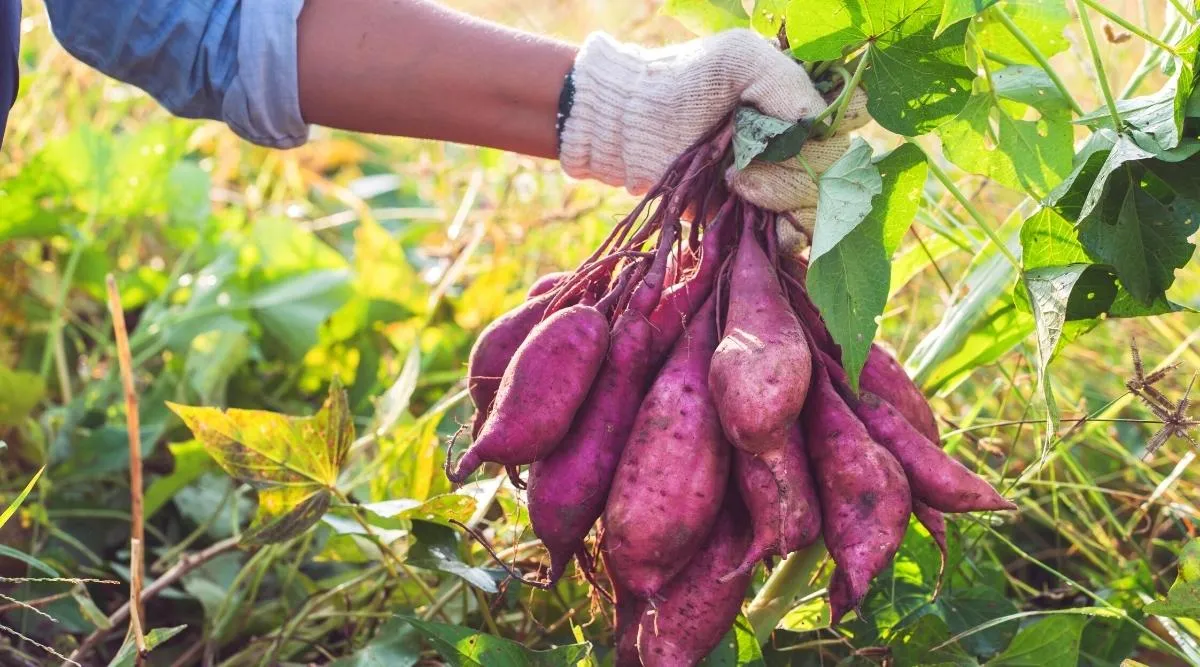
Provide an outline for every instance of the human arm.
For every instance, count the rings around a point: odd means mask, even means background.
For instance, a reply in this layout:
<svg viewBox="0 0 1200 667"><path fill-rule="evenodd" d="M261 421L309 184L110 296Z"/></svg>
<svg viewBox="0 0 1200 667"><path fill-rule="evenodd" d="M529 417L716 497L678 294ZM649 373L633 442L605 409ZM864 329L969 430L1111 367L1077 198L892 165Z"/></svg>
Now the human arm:
<svg viewBox="0 0 1200 667"><path fill-rule="evenodd" d="M304 119L309 123L352 130L487 146L545 158L557 157L555 119L564 78L573 63L577 49L572 45L487 22L423 0L306 0L298 25L300 103Z"/></svg>

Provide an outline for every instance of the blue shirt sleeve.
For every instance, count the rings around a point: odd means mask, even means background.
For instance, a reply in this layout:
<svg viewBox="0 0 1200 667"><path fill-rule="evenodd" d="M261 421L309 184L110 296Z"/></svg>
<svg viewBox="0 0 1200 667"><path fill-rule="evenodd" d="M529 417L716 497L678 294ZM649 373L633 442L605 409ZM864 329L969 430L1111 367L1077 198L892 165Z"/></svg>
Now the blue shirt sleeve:
<svg viewBox="0 0 1200 667"><path fill-rule="evenodd" d="M0 0L0 147L2 147L5 128L11 107L15 100L18 90L19 74L18 69L21 5L20 0Z"/></svg>
<svg viewBox="0 0 1200 667"><path fill-rule="evenodd" d="M45 0L53 32L64 48L79 60L112 77L144 90L176 116L222 120L238 135L254 143L277 148L291 148L305 143L309 131L301 115L298 96L297 21L304 0L107 0Z"/></svg>

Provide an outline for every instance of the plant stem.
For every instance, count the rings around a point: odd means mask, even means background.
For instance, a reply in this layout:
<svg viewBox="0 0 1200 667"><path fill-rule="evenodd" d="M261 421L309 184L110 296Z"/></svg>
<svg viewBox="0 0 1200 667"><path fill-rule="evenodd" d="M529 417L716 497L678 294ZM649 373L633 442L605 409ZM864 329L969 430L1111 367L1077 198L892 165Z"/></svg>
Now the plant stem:
<svg viewBox="0 0 1200 667"><path fill-rule="evenodd" d="M830 135L836 134L837 130L841 123L854 91L861 82L870 53L870 46L868 50L862 54L851 78L846 84L846 93L842 98L829 131Z"/></svg>
<svg viewBox="0 0 1200 667"><path fill-rule="evenodd" d="M74 277L84 249L84 243L78 239L73 246L62 275L57 297L51 317L50 329L47 335L40 366L40 375L43 380L47 379L54 353L58 346L56 342L60 337L64 323L64 311Z"/></svg>
<svg viewBox="0 0 1200 667"><path fill-rule="evenodd" d="M913 138L909 137L905 140L926 154L926 161L930 170L934 175L967 212L992 243L996 245L1001 254L1021 273L1021 266L1020 262L1007 246L997 235L982 215L957 187L948 175L924 150Z"/></svg>
<svg viewBox="0 0 1200 667"><path fill-rule="evenodd" d="M1095 0L1077 0L1077 7L1080 3L1085 4L1110 20L1136 36L1175 55L1175 49L1170 45L1164 42ZM1083 8L1079 7L1081 18L1086 24L1087 19L1082 18ZM1090 26L1085 29L1090 33Z"/></svg>
<svg viewBox="0 0 1200 667"><path fill-rule="evenodd" d="M1097 74L1097 78L1114 126L1114 130L1119 132L1122 126L1121 119L1109 84L1107 75L1086 6L1089 0L1075 0L1076 7L1079 14L1079 19L1085 35Z"/></svg>
<svg viewBox="0 0 1200 667"><path fill-rule="evenodd" d="M1162 50L1158 47L1151 45L1143 56L1136 71L1131 77L1120 94L1118 99L1126 99L1133 95L1144 80L1156 68L1155 60ZM1183 20L1177 16L1163 31L1163 39L1175 39L1177 31L1183 26Z"/></svg>
<svg viewBox="0 0 1200 667"><path fill-rule="evenodd" d="M1000 6L994 6L991 10L993 14L1006 29L1026 50L1034 59L1051 80L1068 104L1077 115L1085 115L1083 110L1061 78L1050 64L1048 59L1024 32L1003 10Z"/></svg>
<svg viewBox="0 0 1200 667"><path fill-rule="evenodd" d="M114 332L118 361L124 392L130 461L129 465L131 506L130 593L130 624L139 656L144 656L147 650L143 621L144 617L140 600L144 582L144 558L143 551L145 547L142 466L139 405L133 374L132 358L123 307L115 277L111 273L106 276L108 303Z"/></svg>
<svg viewBox="0 0 1200 667"><path fill-rule="evenodd" d="M754 630L756 638L760 644L764 643L797 598L811 594L815 591L810 584L816 569L827 554L826 546L820 542L804 550L792 553L773 571L747 608L746 615Z"/></svg>
<svg viewBox="0 0 1200 667"><path fill-rule="evenodd" d="M1190 23L1196 23L1196 18L1180 0L1170 0L1171 3L1182 17Z"/></svg>

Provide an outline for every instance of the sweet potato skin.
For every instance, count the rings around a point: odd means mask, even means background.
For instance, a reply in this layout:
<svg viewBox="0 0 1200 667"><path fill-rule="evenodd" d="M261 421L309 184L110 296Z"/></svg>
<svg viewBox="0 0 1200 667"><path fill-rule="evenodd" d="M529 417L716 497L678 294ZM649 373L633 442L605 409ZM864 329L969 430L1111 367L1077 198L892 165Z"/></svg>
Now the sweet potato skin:
<svg viewBox="0 0 1200 667"><path fill-rule="evenodd" d="M899 409L877 395L864 390L860 395L855 411L874 440L890 451L903 467L915 498L939 511L957 513L961 512L1015 509L1015 505L1002 497L991 485L944 452L941 448L929 440L904 418Z"/></svg>
<svg viewBox="0 0 1200 667"><path fill-rule="evenodd" d="M879 396L894 406L917 430L934 443L940 442L940 436L936 418L924 395L896 359L879 345L873 344L860 376L860 387Z"/></svg>
<svg viewBox="0 0 1200 667"><path fill-rule="evenodd" d="M797 421L789 430L785 446L777 451L773 450L757 456L737 449L734 456L734 479L750 514L753 537L744 561L736 572L750 571L758 561L769 556L783 556L813 544L820 537L821 521L816 489L811 473L801 427Z"/></svg>
<svg viewBox="0 0 1200 667"><path fill-rule="evenodd" d="M720 578L743 559L749 540L746 518L738 503L730 503L723 510L701 550L697 552L684 569L662 589L660 600L643 614L638 635L639 653L645 667L692 667L710 653L722 639L735 620L750 581L748 572L720 583Z"/></svg>
<svg viewBox="0 0 1200 667"><path fill-rule="evenodd" d="M613 331L609 353L588 396L560 445L544 459L531 464L528 485L528 504L532 527L551 554L550 581L557 581L580 544L604 510L613 478L647 387L650 367L649 350L652 328L644 316L634 311L626 311L618 319Z"/></svg>
<svg viewBox="0 0 1200 667"><path fill-rule="evenodd" d="M804 404L810 382L812 361L805 333L784 294L774 269L748 226L742 235L731 271L728 310L723 338L713 356L709 382L725 430L734 446L752 453L758 453L777 446L785 440L788 427L798 418Z"/></svg>
<svg viewBox="0 0 1200 667"><path fill-rule="evenodd" d="M545 295L528 300L495 320L484 329L476 340L470 353L468 365L468 391L476 410L472 428L472 437L477 436L489 416L503 376L516 351L542 319L551 303L552 297Z"/></svg>
<svg viewBox="0 0 1200 667"><path fill-rule="evenodd" d="M611 575L624 588L645 599L662 587L683 565L708 534L719 511L728 484L731 449L724 436L707 388L708 361L716 342L713 299L709 300L680 340L643 401L615 474L604 515L605 543Z"/></svg>
<svg viewBox="0 0 1200 667"><path fill-rule="evenodd" d="M548 317L534 329L518 349L502 380L492 411L475 441L448 476L458 484L485 461L509 465L524 465L543 458L561 441L588 392L608 350L609 330L607 319L592 306L576 305L564 309Z"/></svg>
<svg viewBox="0 0 1200 667"><path fill-rule="evenodd" d="M806 441L818 487L825 542L837 566L830 589L832 618L835 623L866 594L870 581L891 562L904 536L911 511L910 490L901 466L887 450L873 441L865 428L835 390L823 366L818 366L804 416Z"/></svg>
<svg viewBox="0 0 1200 667"><path fill-rule="evenodd" d="M566 279L572 276L572 272L566 271L558 271L545 274L539 277L530 287L526 296L527 299L532 299L551 291Z"/></svg>

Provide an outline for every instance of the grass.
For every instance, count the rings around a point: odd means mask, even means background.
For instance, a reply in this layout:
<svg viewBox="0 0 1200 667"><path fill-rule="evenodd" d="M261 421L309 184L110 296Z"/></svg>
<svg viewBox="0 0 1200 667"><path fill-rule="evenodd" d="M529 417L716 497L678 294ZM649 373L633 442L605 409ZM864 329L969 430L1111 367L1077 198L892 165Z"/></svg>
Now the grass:
<svg viewBox="0 0 1200 667"><path fill-rule="evenodd" d="M176 572L172 586L146 604L152 628L189 627L155 651L152 665L324 663L403 633L388 620L395 611L493 633L540 649L585 638L607 644L609 619L578 576L548 594L509 584L497 595L485 595L436 565L409 567L415 545L436 546L488 577L497 572L481 547L430 528L419 541L372 526L369 538L329 524L284 544L244 550L232 547L254 509L252 490L223 476L161 407L165 400L311 414L334 373L347 380L360 436L342 480L356 503L430 499L450 490L441 474L441 444L469 414L459 384L470 340L539 274L575 264L633 198L593 184L567 182L552 163L481 149L317 130L307 146L281 154L247 146L219 125L171 119L148 98L76 64L53 43L39 7L26 2L22 92L0 160L0 189L37 193L56 226L40 240L0 241L0 374L0 399L0 506L7 507L43 464L47 472L0 533L0 543L31 554L40 564L76 578L126 578L130 521L124 414L102 279L110 270L120 277L140 398L147 481L147 582ZM1127 390L1130 340L1136 340L1149 367L1182 362L1160 389L1178 399L1200 362L1194 315L1108 322L1065 349L1050 371L1062 424L1048 435L1039 403L1032 338L999 356L966 354L972 372L941 384L935 399L950 451L1002 487L1022 508L1015 516L954 519L959 552L950 564L952 593L987 584L1003 591L1015 613L1041 615L1063 607L1117 609L1123 618L1090 620L1099 637L1131 630L1136 658L1151 665L1198 664L1200 628L1191 620L1142 615L1144 602L1165 596L1180 549L1196 530L1194 454L1177 438L1144 460L1143 449L1160 425ZM958 200L939 190L933 215L911 233L902 252L923 267L892 299L880 335L906 358L921 346L953 345L935 326L961 294L954 288L986 241ZM40 574L28 563L0 558L5 594L54 616L54 624L22 607L0 606L4 626L66 655L127 601L124 587L14 580ZM462 1L459 6L523 27L578 39L595 26L655 43L681 38L681 29L654 15L654 2L559 3L533 0L493 3ZM502 481L480 478L471 488L481 507L468 523L483 530L505 562L529 573L543 564L519 495ZM818 664L887 641L900 618L840 634L794 622L768 645L771 664ZM1053 61L1086 111L1102 105L1101 88L1087 83L1092 55L1081 40ZM985 220L1003 220L1020 200L1000 188L953 171L948 175ZM1141 46L1098 43L1117 91L1133 73ZM46 653L11 634L0 639L0 661L39 665ZM1200 269L1194 261L1176 278L1175 301L1200 309ZM387 429L372 420L386 391L397 418ZM123 625L95 640L107 656L119 648ZM902 577L881 597L898 614ZM963 630L980 638L996 629L979 623ZM218 552L193 570L188 556ZM336 273L348 267L357 277L340 283ZM1133 2L1114 10L1139 17Z"/></svg>

